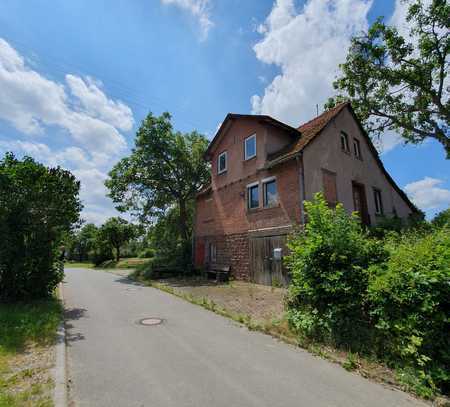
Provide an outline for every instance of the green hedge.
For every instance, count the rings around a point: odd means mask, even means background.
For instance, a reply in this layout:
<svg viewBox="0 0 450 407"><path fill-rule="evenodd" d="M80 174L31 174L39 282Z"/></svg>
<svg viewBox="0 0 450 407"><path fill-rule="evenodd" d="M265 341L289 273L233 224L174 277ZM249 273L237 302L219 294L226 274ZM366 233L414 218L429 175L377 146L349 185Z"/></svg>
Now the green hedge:
<svg viewBox="0 0 450 407"><path fill-rule="evenodd" d="M312 202L306 202L307 220L305 228L289 240L290 254L286 261L293 275L287 303L289 323L304 339L320 340L350 350L372 355L404 371L412 372L418 387L417 391L425 396L429 396L437 389L445 393L449 392L450 344L449 326L450 306L450 230L449 226L411 230L403 234L389 233L382 241L371 237L361 225L356 215L348 216L341 204L330 210L321 194L317 194Z"/></svg>

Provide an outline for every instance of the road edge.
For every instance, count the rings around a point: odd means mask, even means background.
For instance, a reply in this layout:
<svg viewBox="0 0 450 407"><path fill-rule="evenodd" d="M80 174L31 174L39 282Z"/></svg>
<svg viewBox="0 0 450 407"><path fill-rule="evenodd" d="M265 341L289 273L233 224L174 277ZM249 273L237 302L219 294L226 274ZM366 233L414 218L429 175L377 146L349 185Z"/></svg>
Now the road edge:
<svg viewBox="0 0 450 407"><path fill-rule="evenodd" d="M67 393L67 382L66 359L66 334L64 316L63 315L57 331L55 350L56 355L55 366L53 371L54 383L55 383L53 399L55 407L67 407L68 400ZM58 297L64 307L63 283L59 283Z"/></svg>

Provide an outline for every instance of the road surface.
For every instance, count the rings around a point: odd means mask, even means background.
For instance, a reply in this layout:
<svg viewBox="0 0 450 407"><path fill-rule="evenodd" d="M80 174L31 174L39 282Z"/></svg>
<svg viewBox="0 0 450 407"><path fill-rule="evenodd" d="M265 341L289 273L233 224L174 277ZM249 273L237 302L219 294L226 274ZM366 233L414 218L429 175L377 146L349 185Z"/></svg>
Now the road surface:
<svg viewBox="0 0 450 407"><path fill-rule="evenodd" d="M66 323L68 335L68 364L71 387L70 396L75 406L116 407L150 406L155 407L271 407L390 406L424 406L425 404L404 393L367 380L354 373L347 372L341 367L263 334L250 331L234 322L176 297L153 288L137 285L122 277L105 272L82 269L67 269L63 291L66 305ZM148 317L163 318L163 324L154 326L139 325L137 321Z"/></svg>

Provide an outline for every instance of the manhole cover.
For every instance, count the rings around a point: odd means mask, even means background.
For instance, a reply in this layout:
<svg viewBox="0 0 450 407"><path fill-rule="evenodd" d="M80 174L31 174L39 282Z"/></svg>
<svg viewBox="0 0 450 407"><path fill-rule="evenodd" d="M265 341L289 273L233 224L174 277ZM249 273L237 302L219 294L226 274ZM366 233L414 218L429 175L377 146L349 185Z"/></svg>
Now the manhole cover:
<svg viewBox="0 0 450 407"><path fill-rule="evenodd" d="M150 326L162 324L163 320L159 318L152 317L150 318L146 318L139 320L139 324L146 326Z"/></svg>

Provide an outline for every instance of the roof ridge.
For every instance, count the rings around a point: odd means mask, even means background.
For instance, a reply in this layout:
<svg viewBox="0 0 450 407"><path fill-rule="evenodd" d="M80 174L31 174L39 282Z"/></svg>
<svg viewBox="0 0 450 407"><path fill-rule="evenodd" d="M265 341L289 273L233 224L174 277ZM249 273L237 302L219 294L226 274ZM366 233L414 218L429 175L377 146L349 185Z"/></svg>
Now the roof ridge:
<svg viewBox="0 0 450 407"><path fill-rule="evenodd" d="M305 126L319 119L325 115L338 110L342 108L346 105L350 104L350 102L349 101L345 101L338 104L332 108L324 111L324 112L317 116L304 123L297 127L297 130L301 129L300 128Z"/></svg>

